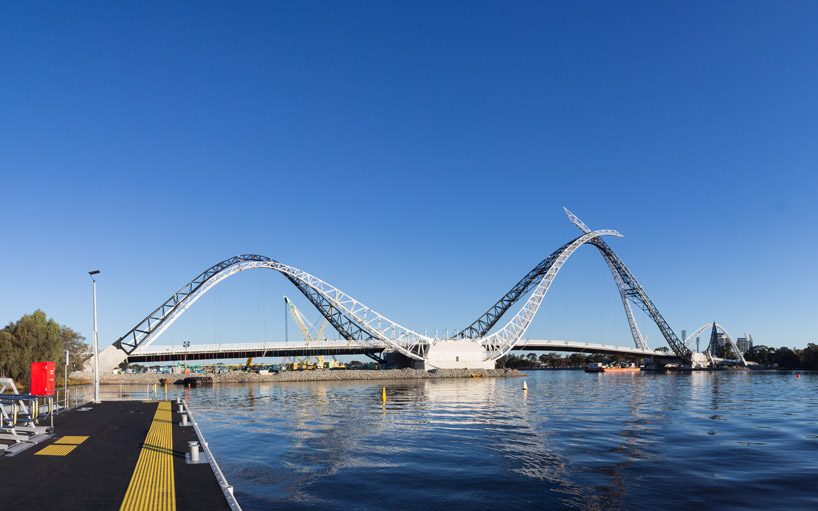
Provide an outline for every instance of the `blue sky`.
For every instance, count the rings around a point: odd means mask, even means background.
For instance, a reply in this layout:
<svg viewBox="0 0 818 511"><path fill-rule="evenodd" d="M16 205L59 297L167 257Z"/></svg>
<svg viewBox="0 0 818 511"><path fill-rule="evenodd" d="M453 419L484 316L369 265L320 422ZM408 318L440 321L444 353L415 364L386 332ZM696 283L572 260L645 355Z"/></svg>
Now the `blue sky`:
<svg viewBox="0 0 818 511"><path fill-rule="evenodd" d="M716 319L736 336L747 329L759 344L802 346L816 339L816 237L818 177L818 4L811 2L474 2L178 3L154 2L0 3L0 225L4 238L0 284L0 321L9 322L37 308L90 337L90 287L86 271L98 267L101 343L114 341L187 280L209 266L236 253L261 253L314 273L399 322L418 329L454 329L469 323L543 257L578 234L560 211L566 205L594 228L617 228L626 237L611 241L677 332ZM283 338L283 294L298 294L282 277L265 272L245 272L215 288L161 338L159 343L252 341ZM586 246L559 274L530 336L631 344L610 273L594 250ZM658 331L639 317L653 347L662 345Z"/></svg>

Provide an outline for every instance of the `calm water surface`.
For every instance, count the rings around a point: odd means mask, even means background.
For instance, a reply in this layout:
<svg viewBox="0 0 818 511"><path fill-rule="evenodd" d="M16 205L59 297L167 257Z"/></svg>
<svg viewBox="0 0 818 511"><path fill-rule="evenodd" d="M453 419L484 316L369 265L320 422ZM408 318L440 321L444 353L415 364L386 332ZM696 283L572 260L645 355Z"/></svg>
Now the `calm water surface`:
<svg viewBox="0 0 818 511"><path fill-rule="evenodd" d="M328 382L223 386L191 390L188 399L213 450L244 509L318 510L341 508L350 510L471 509L683 509L691 507L729 509L818 509L818 374L735 372L679 374L590 374L572 371L539 372L527 376L528 393L521 392L522 379L468 379L401 382ZM388 398L384 406L380 400L381 387L386 385Z"/></svg>

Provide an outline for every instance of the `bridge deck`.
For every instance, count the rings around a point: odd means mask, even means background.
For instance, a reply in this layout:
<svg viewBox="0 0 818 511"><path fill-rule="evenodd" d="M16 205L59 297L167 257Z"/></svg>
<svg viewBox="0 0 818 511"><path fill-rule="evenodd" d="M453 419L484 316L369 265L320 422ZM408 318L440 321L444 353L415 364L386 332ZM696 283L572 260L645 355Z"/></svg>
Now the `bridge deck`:
<svg viewBox="0 0 818 511"><path fill-rule="evenodd" d="M131 363L140 362L156 362L182 360L215 360L271 357L353 355L378 355L389 347L384 344L355 341L315 341L309 344L288 344L275 342L253 343L228 343L215 345L195 345L188 348L181 346L152 346L136 351L127 357ZM514 350L596 353L639 357L676 358L673 352L666 353L630 347L578 341L522 339L514 346Z"/></svg>
<svg viewBox="0 0 818 511"><path fill-rule="evenodd" d="M89 411L73 410L56 416L54 437L13 456L0 456L0 501L5 509L223 509L230 509L209 463L185 464L185 454L188 440L198 440L194 428L177 426L181 419L170 402L148 402L122 401L88 405Z"/></svg>

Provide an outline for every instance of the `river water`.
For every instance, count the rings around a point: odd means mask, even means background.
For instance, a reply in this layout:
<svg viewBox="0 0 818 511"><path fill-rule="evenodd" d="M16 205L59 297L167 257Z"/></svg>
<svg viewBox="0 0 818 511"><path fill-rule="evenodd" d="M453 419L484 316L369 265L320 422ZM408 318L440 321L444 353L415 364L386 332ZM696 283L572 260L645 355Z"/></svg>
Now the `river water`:
<svg viewBox="0 0 818 511"><path fill-rule="evenodd" d="M589 374L579 371L533 371L526 379L528 392L522 392L523 378L370 382L327 382L226 385L189 390L190 404L210 445L244 509L318 510L331 509L361 510L606 509L818 509L818 374L732 371L684 374ZM386 386L387 402L381 403L382 386Z"/></svg>

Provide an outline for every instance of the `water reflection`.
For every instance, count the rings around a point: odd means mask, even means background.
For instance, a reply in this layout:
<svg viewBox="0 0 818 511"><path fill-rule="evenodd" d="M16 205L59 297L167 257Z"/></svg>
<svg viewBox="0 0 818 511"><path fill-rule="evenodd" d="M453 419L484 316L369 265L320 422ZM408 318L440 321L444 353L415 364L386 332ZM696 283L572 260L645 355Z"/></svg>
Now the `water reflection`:
<svg viewBox="0 0 818 511"><path fill-rule="evenodd" d="M749 472L747 463L788 452L792 447L816 449L815 408L768 398L773 389L815 405L816 377L804 375L798 388L776 376L701 372L683 375L626 374L597 376L571 372L542 373L530 375L526 394L519 379L427 380L392 382L326 382L223 386L191 391L191 400L211 444L246 509L323 509L334 506L355 509L477 508L526 509L533 507L587 509L623 509L671 502L694 504L701 495L723 490L715 499L726 506L753 507L758 504L736 492L743 479L770 486L762 471ZM817 471L818 463L800 458L800 470ZM783 427L780 423L787 412L792 419ZM384 384L388 395L384 404L380 397ZM812 504L812 494L800 495Z"/></svg>

